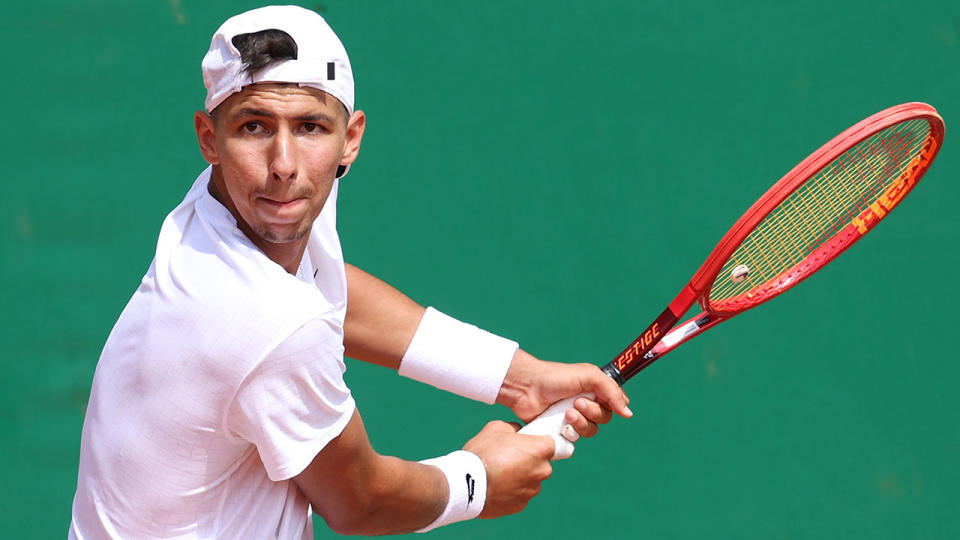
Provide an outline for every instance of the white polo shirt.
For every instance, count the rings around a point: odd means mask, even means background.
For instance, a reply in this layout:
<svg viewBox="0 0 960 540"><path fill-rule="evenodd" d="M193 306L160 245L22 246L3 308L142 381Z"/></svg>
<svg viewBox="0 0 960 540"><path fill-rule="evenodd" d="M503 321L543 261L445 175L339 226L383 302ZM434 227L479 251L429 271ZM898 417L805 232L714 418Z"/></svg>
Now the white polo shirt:
<svg viewBox="0 0 960 540"><path fill-rule="evenodd" d="M83 429L77 491L74 501L69 538L313 538L309 504L290 479L302 471L329 441L339 435L353 414L355 403L343 379L343 322L346 310L346 283L341 250L335 226L337 184L310 234L301 277L291 275L251 243L227 209L208 193L209 168L199 176L182 203L165 218L151 267L111 332L97 366Z"/></svg>

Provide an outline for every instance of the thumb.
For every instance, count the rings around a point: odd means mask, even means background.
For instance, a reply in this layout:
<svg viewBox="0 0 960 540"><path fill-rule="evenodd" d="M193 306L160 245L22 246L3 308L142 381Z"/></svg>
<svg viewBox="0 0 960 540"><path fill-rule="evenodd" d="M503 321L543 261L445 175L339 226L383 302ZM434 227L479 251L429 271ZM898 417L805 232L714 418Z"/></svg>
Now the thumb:
<svg viewBox="0 0 960 540"><path fill-rule="evenodd" d="M557 453L558 445L567 444L572 447L574 445L565 440L559 441L560 437L555 437L547 435L532 435L527 436L537 440L533 449L533 454L545 460L551 460Z"/></svg>

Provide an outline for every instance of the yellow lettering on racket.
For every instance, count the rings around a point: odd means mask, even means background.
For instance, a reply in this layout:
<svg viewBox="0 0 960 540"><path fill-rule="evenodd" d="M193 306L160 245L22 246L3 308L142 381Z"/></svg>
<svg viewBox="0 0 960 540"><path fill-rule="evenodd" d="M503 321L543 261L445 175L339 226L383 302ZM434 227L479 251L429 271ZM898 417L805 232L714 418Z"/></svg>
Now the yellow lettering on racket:
<svg viewBox="0 0 960 540"><path fill-rule="evenodd" d="M897 205L917 180L914 173L924 160L926 156L922 153L914 157L904 172L876 201L872 203L858 216L853 219L852 223L861 235L866 233L871 227Z"/></svg>
<svg viewBox="0 0 960 540"><path fill-rule="evenodd" d="M861 235L866 233L869 229L867 226L867 222L859 217L853 219L852 223L856 227L858 231ZM869 208L868 211L869 213Z"/></svg>
<svg viewBox="0 0 960 540"><path fill-rule="evenodd" d="M632 348L630 348L622 354L617 358L615 363L617 367L617 369L622 371L628 364L632 362L634 355Z"/></svg>
<svg viewBox="0 0 960 540"><path fill-rule="evenodd" d="M653 340L660 336L659 330L657 321L647 330L625 351L616 359L615 364L619 370L622 370L633 361L635 357L639 357L642 349L646 348L655 341Z"/></svg>
<svg viewBox="0 0 960 540"><path fill-rule="evenodd" d="M912 159L903 176L880 197L879 201L889 212L903 198L915 182L916 177L913 173L921 165L925 157L922 153Z"/></svg>

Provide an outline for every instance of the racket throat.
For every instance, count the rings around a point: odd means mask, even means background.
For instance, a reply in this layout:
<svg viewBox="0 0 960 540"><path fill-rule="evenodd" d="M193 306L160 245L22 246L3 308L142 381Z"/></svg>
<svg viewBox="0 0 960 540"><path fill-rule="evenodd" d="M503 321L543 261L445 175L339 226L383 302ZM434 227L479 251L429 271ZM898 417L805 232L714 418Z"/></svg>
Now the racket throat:
<svg viewBox="0 0 960 540"><path fill-rule="evenodd" d="M605 373L622 385L627 380L655 360L656 356L648 355L667 333L670 328L676 323L679 317L668 307L641 335L628 346L612 361L602 368Z"/></svg>
<svg viewBox="0 0 960 540"><path fill-rule="evenodd" d="M647 366L655 361L659 356L654 350L650 350L642 356L636 368L626 373L622 373L618 368L615 361L609 363L601 368L605 374L616 381L621 387L631 377Z"/></svg>
<svg viewBox="0 0 960 540"><path fill-rule="evenodd" d="M708 328L721 321L723 319L711 317L708 313L700 313L699 315L672 329L664 335L657 335L654 341L646 346L649 350L640 350L637 357L633 357L631 353L638 351L638 343L642 343L643 335L614 360L603 367L602 371L622 386L629 379L661 357L681 344ZM668 308L650 328L655 330L660 322L667 329L679 319Z"/></svg>

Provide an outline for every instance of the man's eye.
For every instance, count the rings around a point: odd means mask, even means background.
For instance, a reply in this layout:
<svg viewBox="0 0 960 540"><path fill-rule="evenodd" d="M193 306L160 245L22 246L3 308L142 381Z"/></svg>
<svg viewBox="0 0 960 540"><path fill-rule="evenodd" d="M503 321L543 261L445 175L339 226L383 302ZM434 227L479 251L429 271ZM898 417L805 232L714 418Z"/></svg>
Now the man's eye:
<svg viewBox="0 0 960 540"><path fill-rule="evenodd" d="M323 127L318 124L312 123L305 123L303 126L304 131L308 133L318 133L322 131Z"/></svg>
<svg viewBox="0 0 960 540"><path fill-rule="evenodd" d="M248 133L258 133L262 131L262 125L258 122L248 122L243 125L243 130Z"/></svg>

